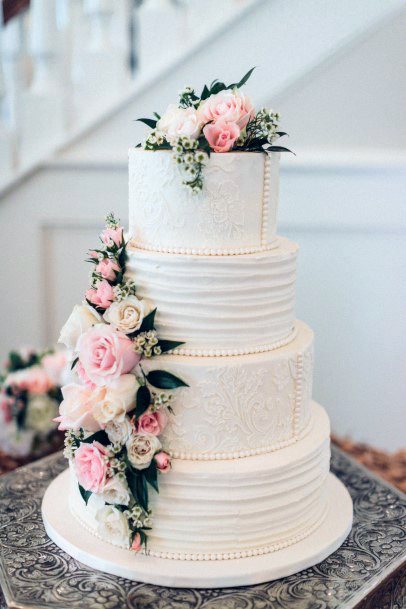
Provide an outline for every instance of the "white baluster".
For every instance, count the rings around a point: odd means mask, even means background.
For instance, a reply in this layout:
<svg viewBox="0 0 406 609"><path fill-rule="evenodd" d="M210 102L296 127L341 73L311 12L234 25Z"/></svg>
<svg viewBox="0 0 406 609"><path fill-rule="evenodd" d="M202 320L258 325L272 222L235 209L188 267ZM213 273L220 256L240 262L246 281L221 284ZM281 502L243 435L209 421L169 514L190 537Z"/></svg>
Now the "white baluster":
<svg viewBox="0 0 406 609"><path fill-rule="evenodd" d="M4 102L6 91L2 65L0 64L0 185L7 180L11 176L13 163L12 144L12 140L10 131L7 127L4 118L4 111L5 107ZM2 27L0 23L0 43L1 45L2 31Z"/></svg>
<svg viewBox="0 0 406 609"><path fill-rule="evenodd" d="M6 128L11 134L12 158L14 168L18 163L18 152L20 140L21 116L21 97L26 85L26 76L25 72L23 47L24 29L23 17L17 16L9 21L2 29L1 49L4 86L5 93L3 99L3 117L5 122Z"/></svg>
<svg viewBox="0 0 406 609"><path fill-rule="evenodd" d="M129 75L129 71L123 56L122 49L112 44L111 35L113 15L116 4L113 0L84 0L84 10L88 23L87 37L81 52L75 59L75 64L73 72L75 107L76 116L78 121L84 121L102 110L114 101L118 100L127 86Z"/></svg>
<svg viewBox="0 0 406 609"><path fill-rule="evenodd" d="M36 160L48 152L62 140L66 125L66 91L63 80L63 64L61 56L61 40L58 34L56 18L56 0L32 0L31 7L29 37L29 50L32 56L33 66L33 76L30 88L22 97L22 127L21 156L23 164L30 163Z"/></svg>
<svg viewBox="0 0 406 609"><path fill-rule="evenodd" d="M170 61L171 57L176 56L181 50L185 43L183 36L183 24L184 6L175 4L172 0L145 0L140 7L138 12L139 54L139 63L140 71L144 73L156 69Z"/></svg>

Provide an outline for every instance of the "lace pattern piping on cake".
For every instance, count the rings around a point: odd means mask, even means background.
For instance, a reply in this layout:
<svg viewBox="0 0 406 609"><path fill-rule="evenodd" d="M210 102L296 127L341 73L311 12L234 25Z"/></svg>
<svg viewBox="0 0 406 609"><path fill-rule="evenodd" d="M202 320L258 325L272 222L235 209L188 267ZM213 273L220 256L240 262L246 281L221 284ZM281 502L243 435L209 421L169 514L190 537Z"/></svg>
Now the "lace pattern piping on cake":
<svg viewBox="0 0 406 609"><path fill-rule="evenodd" d="M286 440L262 447L238 451L228 452L202 453L193 453L168 450L170 457L185 460L200 460L204 461L225 460L234 460L248 457L252 457L277 451L292 445L307 435L312 430L312 421L310 420L306 427L297 434Z"/></svg>
<svg viewBox="0 0 406 609"><path fill-rule="evenodd" d="M268 155L266 154L264 164L264 173L263 190L262 213L261 241L262 247L267 247L268 218L269 210L270 181L270 165L271 161Z"/></svg>
<svg viewBox="0 0 406 609"><path fill-rule="evenodd" d="M269 251L277 247L277 240L273 240L271 243L257 247L233 248L216 249L214 248L196 248L174 247L162 247L140 242L133 239L130 243L130 248L160 253L205 256L233 256L258 253Z"/></svg>
<svg viewBox="0 0 406 609"><path fill-rule="evenodd" d="M181 348L166 352L169 355L191 356L198 357L229 357L261 353L272 351L287 345L294 340L297 334L297 330L295 326L287 336L274 343L241 349L187 349Z"/></svg>
<svg viewBox="0 0 406 609"><path fill-rule="evenodd" d="M229 560L245 558L272 553L283 549L297 543L310 535L321 526L328 512L328 505L326 505L320 517L308 529L297 535L284 541L267 546L239 552L213 553L185 553L163 552L148 550L141 550L140 553L153 557L167 559L185 561L204 561ZM77 512L70 506L71 512L81 525L90 533L105 543L131 551L130 549L118 544L114 544L104 539L93 529L84 522Z"/></svg>

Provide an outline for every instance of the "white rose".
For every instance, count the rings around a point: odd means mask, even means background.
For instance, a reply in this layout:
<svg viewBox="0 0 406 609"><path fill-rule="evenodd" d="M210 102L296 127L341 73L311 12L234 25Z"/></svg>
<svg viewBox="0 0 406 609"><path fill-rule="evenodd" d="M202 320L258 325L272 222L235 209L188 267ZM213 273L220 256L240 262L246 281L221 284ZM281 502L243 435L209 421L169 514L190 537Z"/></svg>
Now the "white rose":
<svg viewBox="0 0 406 609"><path fill-rule="evenodd" d="M135 434L126 442L127 455L130 462L136 469L140 470L145 469L150 465L155 453L161 449L161 444L156 436L148 434Z"/></svg>
<svg viewBox="0 0 406 609"><path fill-rule="evenodd" d="M133 430L131 423L128 417L126 415L122 421L116 419L108 422L105 427L105 430L111 443L114 444L125 444L130 436Z"/></svg>
<svg viewBox="0 0 406 609"><path fill-rule="evenodd" d="M95 420L102 426L104 426L111 421L124 421L126 414L133 406L138 385L135 376L131 374L124 374L118 378L107 387L100 389L94 405L92 414Z"/></svg>
<svg viewBox="0 0 406 609"><path fill-rule="evenodd" d="M98 523L98 533L104 540L117 545L129 547L130 532L127 519L121 511L114 507L109 505L106 505L97 511L95 518Z"/></svg>
<svg viewBox="0 0 406 609"><path fill-rule="evenodd" d="M104 489L101 495L105 502L111 504L128 505L130 501L130 495L128 486L126 482L122 480L117 476L113 476L112 478L108 479L104 487Z"/></svg>
<svg viewBox="0 0 406 609"><path fill-rule="evenodd" d="M185 136L191 139L196 139L200 136L202 124L198 117L196 110L192 107L182 108L177 107L176 104L170 104L164 114L158 121L156 127L158 131L162 132L170 143L174 143L180 136Z"/></svg>
<svg viewBox="0 0 406 609"><path fill-rule="evenodd" d="M81 305L75 305L71 314L61 331L58 341L59 343L63 343L69 349L75 350L77 342L81 335L87 331L92 326L102 321L101 316L90 306L86 302Z"/></svg>
<svg viewBox="0 0 406 609"><path fill-rule="evenodd" d="M120 301L113 302L103 316L106 321L125 334L129 334L139 329L147 312L147 305L144 300L140 300L135 296L128 296L128 297Z"/></svg>
<svg viewBox="0 0 406 609"><path fill-rule="evenodd" d="M58 415L58 402L46 395L31 395L27 404L27 409L25 423L26 428L42 434L46 434L51 430L56 428L55 424L52 420Z"/></svg>

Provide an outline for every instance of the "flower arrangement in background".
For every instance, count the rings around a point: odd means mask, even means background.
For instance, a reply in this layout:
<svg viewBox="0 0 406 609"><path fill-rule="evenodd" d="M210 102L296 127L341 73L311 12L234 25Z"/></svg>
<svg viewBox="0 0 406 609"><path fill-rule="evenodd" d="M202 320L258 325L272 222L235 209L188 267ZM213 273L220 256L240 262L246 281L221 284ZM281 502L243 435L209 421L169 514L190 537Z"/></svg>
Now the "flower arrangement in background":
<svg viewBox="0 0 406 609"><path fill-rule="evenodd" d="M173 150L174 160L179 166L184 178L182 182L196 194L203 189L203 171L211 153L223 153L231 151L267 152L276 151L290 151L285 147L273 145L276 139L287 134L278 130L280 116L277 112L264 108L256 111L250 98L240 90L250 77L255 68L251 68L239 82L228 85L217 80L213 81L210 86L205 85L199 97L190 85L180 92L178 104L170 104L162 116L156 113L153 119L147 118L138 119L151 129L142 145L145 150Z"/></svg>
<svg viewBox="0 0 406 609"><path fill-rule="evenodd" d="M154 325L156 310L145 300L137 298L135 283L126 276L127 247L122 227L111 213L106 219L106 229L101 233L101 247L90 251L88 261L93 265L89 288L81 305L76 305L61 332L60 341L73 351L72 366L78 380L61 388L63 398L57 419L60 429L65 431L65 455L74 467L82 499L95 510L100 535L112 543L126 546L136 551L146 544L148 531L152 524L149 502L149 486L158 491L158 474L169 472L171 465L170 456L163 449L159 438L172 414L172 390L188 385L169 371L155 369L148 372L142 367L143 360L158 356L184 343L160 339Z"/></svg>
<svg viewBox="0 0 406 609"><path fill-rule="evenodd" d="M56 433L56 426L52 419L56 416L61 398L61 388L67 373L68 358L66 353L61 351L49 351L42 353L29 349L17 351L11 351L5 364L4 372L0 381L0 448L5 454L15 457L25 457L46 448L51 436Z"/></svg>

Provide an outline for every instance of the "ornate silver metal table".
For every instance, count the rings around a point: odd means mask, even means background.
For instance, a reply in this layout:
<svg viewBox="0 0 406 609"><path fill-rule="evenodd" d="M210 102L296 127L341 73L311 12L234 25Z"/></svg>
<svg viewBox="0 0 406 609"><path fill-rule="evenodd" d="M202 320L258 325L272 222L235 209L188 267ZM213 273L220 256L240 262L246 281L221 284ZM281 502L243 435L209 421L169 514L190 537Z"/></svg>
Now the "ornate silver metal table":
<svg viewBox="0 0 406 609"><path fill-rule="evenodd" d="M332 470L348 487L354 502L354 526L349 537L340 549L317 566L281 580L246 588L235 588L212 590L180 590L140 584L92 570L73 560L47 538L42 522L40 509L42 497L49 482L66 467L66 462L60 454L51 456L0 478L0 581L4 596L0 593L0 608L40 609L219 609L404 609L406 605L406 497L371 474L339 450L333 446Z"/></svg>

